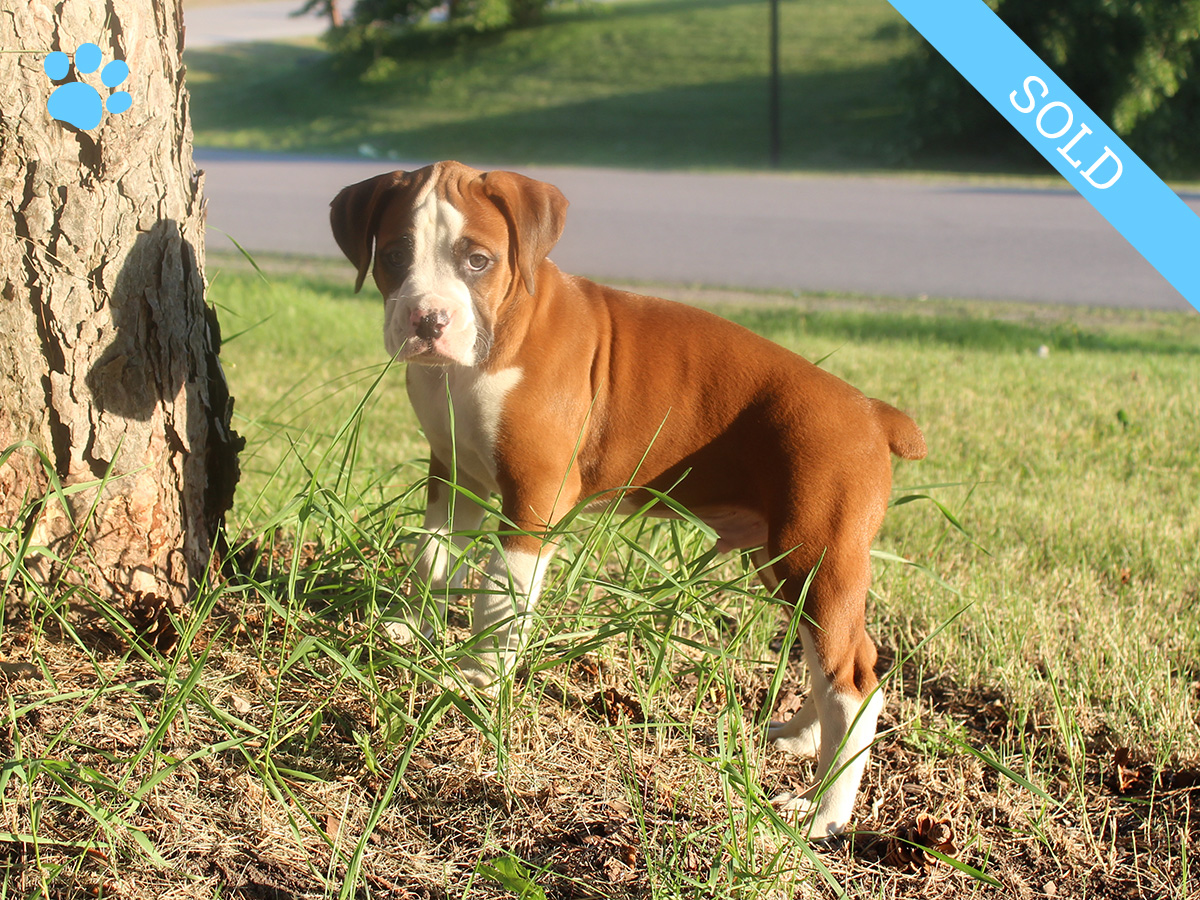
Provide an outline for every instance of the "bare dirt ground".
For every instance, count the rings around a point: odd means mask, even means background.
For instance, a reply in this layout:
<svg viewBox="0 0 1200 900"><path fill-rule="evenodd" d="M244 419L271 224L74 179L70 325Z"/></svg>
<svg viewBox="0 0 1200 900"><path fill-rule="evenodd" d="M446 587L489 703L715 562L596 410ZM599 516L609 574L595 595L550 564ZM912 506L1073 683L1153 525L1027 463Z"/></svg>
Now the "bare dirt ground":
<svg viewBox="0 0 1200 900"><path fill-rule="evenodd" d="M729 787L729 741L760 743L754 717L768 693L769 672L762 665L738 664L736 680L714 681L681 666L647 703L635 682L647 665L637 652L613 646L520 679L499 754L457 707L448 706L428 736L414 745L383 710L407 709L416 720L445 694L439 686L383 665L369 684L338 676L337 660L315 651L297 662L305 634L345 649L354 643L353 625L306 618L289 635L263 608L232 593L215 606L175 668L151 651L140 657L108 618L76 609L57 619L10 597L0 640L3 768L0 872L7 897L525 897L576 898L836 896L831 880L852 896L915 898L963 896L1105 898L1180 898L1200 841L1194 805L1200 797L1200 765L1161 768L1090 733L1083 772L1053 777L1041 720L1014 721L999 690L969 690L907 664L894 682L860 800L855 833L816 847L814 864ZM766 794L802 782L810 767L757 746L749 752L754 777ZM795 708L804 692L799 661L792 659L778 706ZM925 851L924 845L985 872L1000 885L991 888ZM965 748L1006 747L1005 772ZM1051 802L1018 783L1024 776L1046 785ZM277 727L284 721L308 721L306 729ZM537 884L521 894L522 877Z"/></svg>

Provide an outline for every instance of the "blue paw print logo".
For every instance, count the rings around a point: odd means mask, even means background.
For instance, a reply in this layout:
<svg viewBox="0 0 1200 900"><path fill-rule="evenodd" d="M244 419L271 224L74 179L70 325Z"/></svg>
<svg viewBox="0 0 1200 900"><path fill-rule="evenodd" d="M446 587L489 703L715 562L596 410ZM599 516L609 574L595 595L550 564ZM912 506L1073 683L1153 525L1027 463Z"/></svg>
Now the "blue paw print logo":
<svg viewBox="0 0 1200 900"><path fill-rule="evenodd" d="M123 113L131 107L132 99L128 91L113 91L105 101L94 87L81 81L74 81L58 85L47 100L47 110L54 119L70 124L83 131L92 130L100 124L105 108L111 114ZM91 74L100 67L103 57L100 47L92 43L84 43L77 48L74 55L75 71L80 74ZM56 51L47 55L44 65L45 74L54 82L66 77L70 70L70 58L66 52ZM101 70L100 81L110 89L120 86L129 75L128 65L120 60L112 60Z"/></svg>

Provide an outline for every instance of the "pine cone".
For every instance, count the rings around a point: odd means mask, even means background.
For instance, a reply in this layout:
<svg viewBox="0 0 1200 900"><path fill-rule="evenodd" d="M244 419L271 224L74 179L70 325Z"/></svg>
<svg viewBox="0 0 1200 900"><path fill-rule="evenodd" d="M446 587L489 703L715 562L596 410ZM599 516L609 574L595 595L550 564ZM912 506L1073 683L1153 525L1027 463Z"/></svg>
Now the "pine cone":
<svg viewBox="0 0 1200 900"><path fill-rule="evenodd" d="M892 841L892 846L885 859L885 863L900 869L930 872L940 860L927 850L931 849L951 858L957 854L957 848L954 842L952 825L950 819L934 819L930 814L922 813L913 820L901 826Z"/></svg>
<svg viewBox="0 0 1200 900"><path fill-rule="evenodd" d="M170 651L178 639L178 634L169 614L170 604L166 598L158 595L139 591L135 593L129 604L127 617L134 630L137 637L163 654Z"/></svg>
<svg viewBox="0 0 1200 900"><path fill-rule="evenodd" d="M607 720L609 724L615 726L624 720L634 724L640 724L645 721L644 714L640 704L637 699L623 693L615 688L609 688L595 694L587 703L592 710Z"/></svg>

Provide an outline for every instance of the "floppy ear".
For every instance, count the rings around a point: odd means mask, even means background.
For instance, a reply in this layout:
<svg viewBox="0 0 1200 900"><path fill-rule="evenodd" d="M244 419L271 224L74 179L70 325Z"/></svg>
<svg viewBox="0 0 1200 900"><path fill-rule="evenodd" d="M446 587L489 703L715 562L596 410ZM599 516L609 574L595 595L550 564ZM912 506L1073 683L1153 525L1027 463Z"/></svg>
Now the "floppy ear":
<svg viewBox="0 0 1200 900"><path fill-rule="evenodd" d="M398 171L374 177L347 187L340 191L331 203L330 219L334 238L345 255L357 268L356 293L360 290L371 265L373 246L383 212L396 189L408 182L411 173Z"/></svg>
<svg viewBox="0 0 1200 900"><path fill-rule="evenodd" d="M510 235L510 251L527 291L533 295L535 291L535 271L562 235L568 201L556 187L512 172L494 171L482 176L484 192L498 207L508 220Z"/></svg>

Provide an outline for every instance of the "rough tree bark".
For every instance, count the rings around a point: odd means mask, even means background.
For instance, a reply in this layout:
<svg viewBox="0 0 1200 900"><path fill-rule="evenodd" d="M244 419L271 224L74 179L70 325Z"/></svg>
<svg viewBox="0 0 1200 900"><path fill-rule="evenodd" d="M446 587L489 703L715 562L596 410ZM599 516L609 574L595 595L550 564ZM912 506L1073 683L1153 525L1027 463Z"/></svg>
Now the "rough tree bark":
<svg viewBox="0 0 1200 900"><path fill-rule="evenodd" d="M183 27L180 0L22 0L0 7L0 256L0 450L28 441L0 467L0 525L64 556L76 548L67 567L46 554L28 562L41 580L69 578L120 601L141 594L183 605L211 564L211 550L236 484L238 439L229 426L231 402L217 358L219 339L215 316L205 305L202 177L192 162L192 137L182 63ZM87 131L51 118L46 101L55 87L44 67L49 51L74 52L89 41L130 68L123 85L133 104L118 115L105 110L99 126ZM49 474L37 447L64 485L107 484L73 493L67 510L48 493ZM66 77L90 84L106 100L115 89L84 61Z"/></svg>

